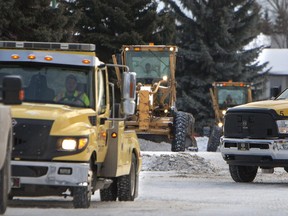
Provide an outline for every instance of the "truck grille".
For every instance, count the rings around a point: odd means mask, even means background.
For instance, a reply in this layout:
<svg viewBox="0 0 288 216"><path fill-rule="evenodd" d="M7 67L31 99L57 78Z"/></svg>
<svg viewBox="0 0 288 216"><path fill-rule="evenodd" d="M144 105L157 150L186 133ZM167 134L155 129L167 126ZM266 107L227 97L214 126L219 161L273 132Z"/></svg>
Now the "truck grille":
<svg viewBox="0 0 288 216"><path fill-rule="evenodd" d="M224 136L228 138L249 138L262 139L274 137L278 137L278 133L277 126L275 121L277 117L275 111L269 110L264 110L253 112L235 111L229 112L230 110L226 113L225 117L224 132Z"/></svg>
<svg viewBox="0 0 288 216"><path fill-rule="evenodd" d="M49 120L45 120L23 119L14 119L14 128L13 126L14 134L14 144L12 154L13 159L18 157L22 159L50 159L52 155L50 150L55 151L55 147L56 143L55 138L49 136L53 121Z"/></svg>
<svg viewBox="0 0 288 216"><path fill-rule="evenodd" d="M247 148L250 149L269 149L269 144L265 143L249 143L248 145L247 143ZM224 148L240 148L242 143L227 141L225 142L224 143Z"/></svg>

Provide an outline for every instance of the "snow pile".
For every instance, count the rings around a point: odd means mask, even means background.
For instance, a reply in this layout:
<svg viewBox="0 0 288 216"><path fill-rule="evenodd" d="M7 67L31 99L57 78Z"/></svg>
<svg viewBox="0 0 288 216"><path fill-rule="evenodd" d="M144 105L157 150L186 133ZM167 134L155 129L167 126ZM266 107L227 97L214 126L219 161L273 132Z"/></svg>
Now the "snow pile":
<svg viewBox="0 0 288 216"><path fill-rule="evenodd" d="M147 140L140 139L141 153L143 160L142 171L175 171L179 173L194 174L206 174L219 173L221 169L218 164L212 164L212 161L218 160L221 165L221 161L225 166L225 164L219 152L206 152L208 139L207 137L197 137L198 152L188 152L190 151L182 152L171 152L171 144L163 142L159 143L155 143ZM212 155L213 160L210 159Z"/></svg>
<svg viewBox="0 0 288 216"><path fill-rule="evenodd" d="M180 173L198 174L205 173L213 173L217 172L216 168L208 161L203 158L191 153L186 152L178 153L163 153L142 152L143 162L142 167L142 171L176 171Z"/></svg>

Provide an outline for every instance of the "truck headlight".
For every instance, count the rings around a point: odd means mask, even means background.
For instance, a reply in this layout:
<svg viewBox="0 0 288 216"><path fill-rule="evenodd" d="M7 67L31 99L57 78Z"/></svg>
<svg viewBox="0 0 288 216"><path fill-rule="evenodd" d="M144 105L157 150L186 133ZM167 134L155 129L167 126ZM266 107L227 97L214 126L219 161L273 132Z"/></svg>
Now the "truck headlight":
<svg viewBox="0 0 288 216"><path fill-rule="evenodd" d="M279 133L284 134L288 134L288 120L277 120L276 123L277 123L278 131Z"/></svg>
<svg viewBox="0 0 288 216"><path fill-rule="evenodd" d="M61 146L63 150L76 150L77 146L77 141L74 139L65 139L62 141L62 145Z"/></svg>
<svg viewBox="0 0 288 216"><path fill-rule="evenodd" d="M58 140L58 150L67 151L71 151L80 150L86 147L88 143L88 138L84 137L85 138L62 138Z"/></svg>
<svg viewBox="0 0 288 216"><path fill-rule="evenodd" d="M276 140L278 141L274 141L274 146L276 144L278 150L286 150L287 152L288 148L288 144L287 140Z"/></svg>

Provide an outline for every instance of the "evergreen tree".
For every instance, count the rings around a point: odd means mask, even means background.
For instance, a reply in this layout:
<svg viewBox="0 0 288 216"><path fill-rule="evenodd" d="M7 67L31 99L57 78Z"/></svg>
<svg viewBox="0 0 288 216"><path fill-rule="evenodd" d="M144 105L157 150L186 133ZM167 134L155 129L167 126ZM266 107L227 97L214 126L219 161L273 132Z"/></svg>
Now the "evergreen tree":
<svg viewBox="0 0 288 216"><path fill-rule="evenodd" d="M259 27L261 32L266 35L270 35L273 34L273 24L270 19L268 10L266 9L264 13L264 17L262 18L261 19Z"/></svg>
<svg viewBox="0 0 288 216"><path fill-rule="evenodd" d="M178 108L190 112L195 115L198 132L202 132L203 126L212 124L214 118L214 114L211 103L211 98L209 92L209 85L215 81L229 81L227 80L253 82L258 77L257 72L261 71L264 65L259 65L255 62L262 47L246 50L243 48L259 34L258 24L260 16L259 7L254 0L223 0L219 1L211 0L197 0L193 1L179 0L180 4L176 4L173 0L162 0L168 4L176 15L178 24L177 33L180 53L183 57L184 65L184 69L178 72L178 83L182 86L178 90Z"/></svg>
<svg viewBox="0 0 288 216"><path fill-rule="evenodd" d="M155 44L164 43L169 43L173 36L168 37L169 33L171 34L171 28L165 28L167 18L167 14L163 11L157 14L157 7L158 5L155 0L76 0L74 3L74 7L70 7L76 10L82 10L83 14L81 20L77 25L77 33L78 31L77 41L82 42L87 42L96 44L97 55L105 62L111 61L111 55L119 50L123 44L146 44L153 41Z"/></svg>
<svg viewBox="0 0 288 216"><path fill-rule="evenodd" d="M72 40L73 36L73 25L77 19L75 15L72 17L70 12L66 10L68 2L64 0L57 1L57 7L52 9L51 4L51 0L4 0L0 2L0 12L2 20L0 27L0 38L6 40L46 41L67 41Z"/></svg>

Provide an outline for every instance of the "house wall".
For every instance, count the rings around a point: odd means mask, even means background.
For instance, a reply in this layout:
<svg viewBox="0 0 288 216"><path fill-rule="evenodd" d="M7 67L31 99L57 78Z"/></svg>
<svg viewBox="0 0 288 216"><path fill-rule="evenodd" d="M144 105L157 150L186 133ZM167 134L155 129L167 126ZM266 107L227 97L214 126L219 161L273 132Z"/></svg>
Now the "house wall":
<svg viewBox="0 0 288 216"><path fill-rule="evenodd" d="M262 93L259 98L259 99L263 100L266 99L270 99L272 96L273 98L273 90L274 88L278 88L280 92L281 92L287 88L288 86L288 75L268 75L267 80L265 87L265 89L263 89Z"/></svg>

